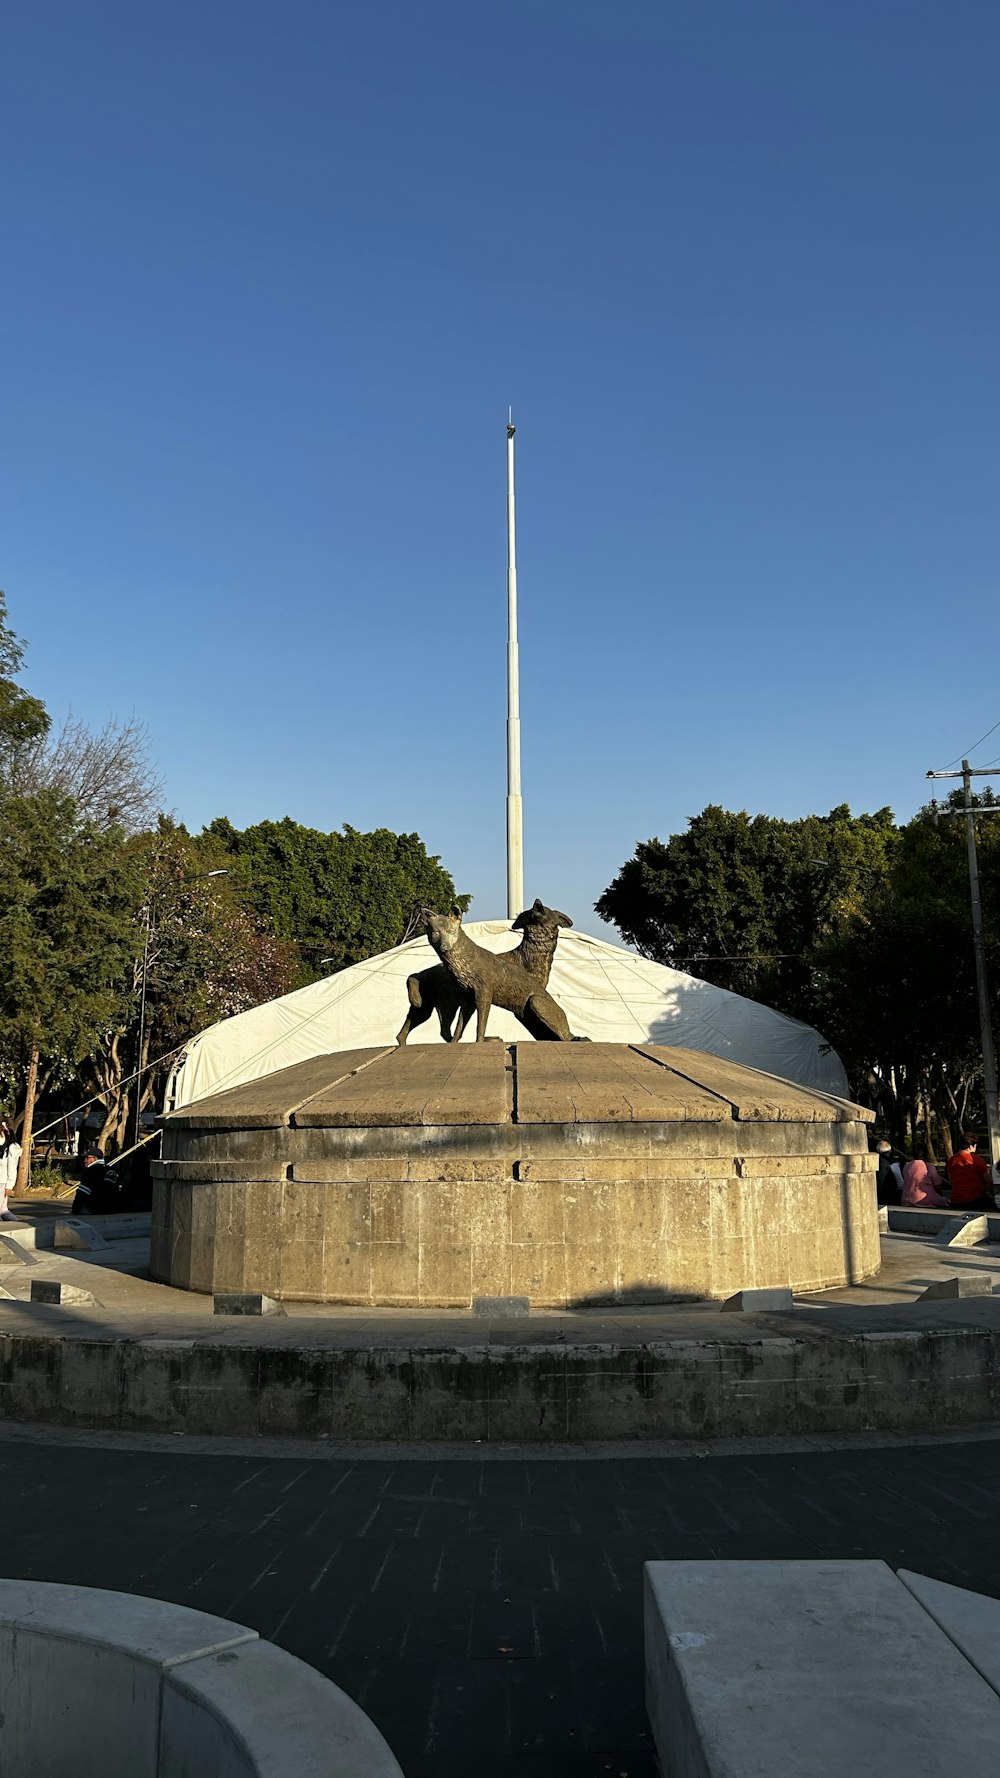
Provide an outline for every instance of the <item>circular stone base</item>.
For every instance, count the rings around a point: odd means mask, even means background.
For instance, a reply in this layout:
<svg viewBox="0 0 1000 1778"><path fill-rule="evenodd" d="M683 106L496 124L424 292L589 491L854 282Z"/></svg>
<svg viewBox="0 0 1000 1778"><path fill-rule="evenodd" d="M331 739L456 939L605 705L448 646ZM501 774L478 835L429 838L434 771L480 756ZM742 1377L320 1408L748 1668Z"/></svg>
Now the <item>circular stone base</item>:
<svg viewBox="0 0 1000 1778"><path fill-rule="evenodd" d="M347 1052L316 1058L168 1115L154 1190L151 1275L196 1292L259 1291L278 1299L368 1305L467 1307L478 1297L526 1296L536 1307L724 1298L741 1289L781 1286L809 1292L861 1280L879 1269L877 1209L865 1125L873 1115L851 1104L697 1052L656 1045L491 1043Z"/></svg>

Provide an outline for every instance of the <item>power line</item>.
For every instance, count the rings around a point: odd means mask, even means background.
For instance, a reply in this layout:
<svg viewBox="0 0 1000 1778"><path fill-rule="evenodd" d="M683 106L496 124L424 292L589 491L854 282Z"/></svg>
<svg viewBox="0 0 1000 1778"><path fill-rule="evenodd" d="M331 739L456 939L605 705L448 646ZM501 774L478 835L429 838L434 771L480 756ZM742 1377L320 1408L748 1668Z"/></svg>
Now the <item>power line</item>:
<svg viewBox="0 0 1000 1778"><path fill-rule="evenodd" d="M947 769L961 762L963 758L967 757L992 734L998 729L1000 729L1000 718L976 743L966 749L958 756L949 763Z"/></svg>

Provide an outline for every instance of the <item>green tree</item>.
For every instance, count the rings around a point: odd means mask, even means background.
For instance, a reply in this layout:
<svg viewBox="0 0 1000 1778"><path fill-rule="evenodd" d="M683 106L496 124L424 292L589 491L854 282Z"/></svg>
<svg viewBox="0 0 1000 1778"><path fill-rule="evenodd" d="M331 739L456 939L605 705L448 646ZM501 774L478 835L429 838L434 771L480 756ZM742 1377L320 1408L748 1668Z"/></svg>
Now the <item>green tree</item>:
<svg viewBox="0 0 1000 1778"><path fill-rule="evenodd" d="M134 949L141 878L129 865L121 832L81 822L73 800L53 791L0 800L0 1044L9 1088L25 1078L21 1133L23 1151L17 1186L22 1189L27 1175L36 1098L40 1089L77 1068L118 1015L122 983L128 973Z"/></svg>
<svg viewBox="0 0 1000 1778"><path fill-rule="evenodd" d="M422 905L446 907L456 900L465 909L471 897L457 897L451 876L416 834L397 834L382 828L366 834L346 825L342 832L325 833L286 819L279 822L264 822L239 832L226 820L216 820L206 829L201 842L225 852L231 876L249 911L278 937L297 945L301 959L299 980L310 981L332 968L340 969L401 943L414 911ZM320 965L324 956L335 960L325 971Z"/></svg>
<svg viewBox="0 0 1000 1778"><path fill-rule="evenodd" d="M964 821L946 812L937 822L930 807L899 829L888 809L854 817L845 806L792 823L710 807L690 822L686 833L641 844L597 903L597 911L645 954L765 1003L817 1026L842 1056L856 1096L875 1107L900 1144L939 1140L946 1152L965 1119L982 1117L982 1081ZM977 822L981 881L991 980L1000 983L1000 821L992 817ZM953 810L962 802L959 791L945 807ZM995 804L988 791L976 801Z"/></svg>
<svg viewBox="0 0 1000 1778"><path fill-rule="evenodd" d="M98 1094L107 1114L100 1141L112 1151L130 1142L133 1117L153 1100L166 1072L165 1059L202 1028L286 992L296 978L295 948L266 930L241 904L237 888L230 882L224 853L190 837L184 829L162 816L155 831L137 835L128 846L129 862L141 885L141 902L134 919L130 954L116 1015L101 1032L78 1071L86 1091Z"/></svg>
<svg viewBox="0 0 1000 1778"><path fill-rule="evenodd" d="M822 1001L822 985L816 974L818 947L864 915L872 883L885 873L898 835L889 809L854 817L845 804L827 814L791 822L709 806L691 821L685 833L641 843L596 904L596 911L646 956L776 1007L792 1016L811 1020Z"/></svg>

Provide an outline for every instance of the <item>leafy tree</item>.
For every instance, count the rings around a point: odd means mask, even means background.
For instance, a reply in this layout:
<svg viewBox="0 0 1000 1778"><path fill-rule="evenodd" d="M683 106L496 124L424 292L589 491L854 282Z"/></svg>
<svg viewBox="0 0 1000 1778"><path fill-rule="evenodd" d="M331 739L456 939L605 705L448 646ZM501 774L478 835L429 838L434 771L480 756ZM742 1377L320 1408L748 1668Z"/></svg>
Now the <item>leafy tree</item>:
<svg viewBox="0 0 1000 1778"><path fill-rule="evenodd" d="M596 911L646 956L771 1005L796 1017L812 1018L819 989L815 976L817 946L863 916L872 882L885 873L898 834L890 810L854 817L847 806L792 822L728 811L712 804L689 822L687 833L641 843L596 904Z"/></svg>
<svg viewBox="0 0 1000 1778"><path fill-rule="evenodd" d="M756 999L817 1026L841 1053L856 1095L875 1107L900 1144L913 1144L921 1132L947 1150L963 1121L983 1113L980 1041L971 932L964 821L946 813L936 822L930 807L899 829L888 809L856 817L845 807L790 823L709 806L682 834L641 844L597 903L597 911L645 954ZM990 978L1000 982L1000 823L992 817L976 823ZM963 799L958 791L945 807L956 809ZM993 806L989 791L976 801Z"/></svg>
<svg viewBox="0 0 1000 1778"><path fill-rule="evenodd" d="M134 921L131 952L116 1017L106 1027L78 1071L88 1090L99 1094L107 1112L101 1142L119 1150L128 1141L134 1116L153 1100L166 1068L159 1064L201 1028L286 992L293 983L296 963L294 948L265 930L242 905L227 873L223 854L191 839L183 828L162 817L155 832L138 835L129 846L129 858L141 881L141 904Z"/></svg>
<svg viewBox="0 0 1000 1778"><path fill-rule="evenodd" d="M23 798L0 799L0 1047L8 1079L26 1078L21 1130L23 1152L17 1181L20 1189L26 1180L36 1098L39 1090L78 1067L119 1011L121 984L132 961L141 881L124 852L124 835L117 829L100 829L81 821L72 799L50 791Z"/></svg>
<svg viewBox="0 0 1000 1778"><path fill-rule="evenodd" d="M399 835L382 828L366 834L346 825L342 832L325 833L286 819L279 822L264 822L240 832L224 819L214 821L200 839L226 853L231 878L249 910L275 935L296 945L301 955L300 981L313 980L330 968L341 969L402 942L414 910L423 905L446 907L456 900L465 908L471 897L456 897L452 878L415 833ZM320 964L324 956L334 960L325 970Z"/></svg>

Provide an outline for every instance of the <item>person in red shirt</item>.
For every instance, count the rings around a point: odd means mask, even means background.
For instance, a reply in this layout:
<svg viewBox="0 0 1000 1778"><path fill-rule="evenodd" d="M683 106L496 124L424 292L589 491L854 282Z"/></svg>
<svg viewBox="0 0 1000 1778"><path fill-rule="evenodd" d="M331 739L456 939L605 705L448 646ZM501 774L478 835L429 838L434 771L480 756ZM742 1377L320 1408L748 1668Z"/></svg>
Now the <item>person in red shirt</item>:
<svg viewBox="0 0 1000 1778"><path fill-rule="evenodd" d="M946 1170L951 1189L951 1206L965 1210L996 1210L997 1206L993 1188L991 1172L985 1160L976 1153L977 1138L969 1133L963 1133L960 1148L948 1161Z"/></svg>

